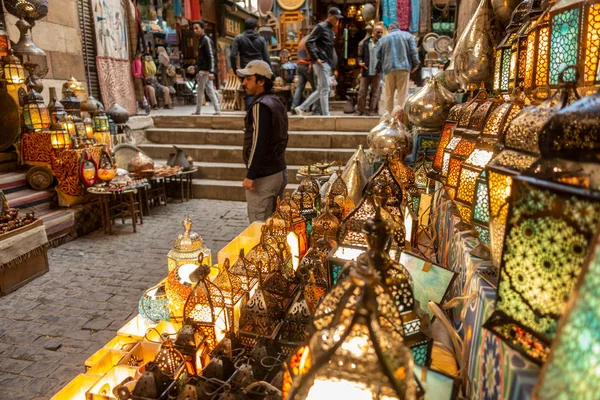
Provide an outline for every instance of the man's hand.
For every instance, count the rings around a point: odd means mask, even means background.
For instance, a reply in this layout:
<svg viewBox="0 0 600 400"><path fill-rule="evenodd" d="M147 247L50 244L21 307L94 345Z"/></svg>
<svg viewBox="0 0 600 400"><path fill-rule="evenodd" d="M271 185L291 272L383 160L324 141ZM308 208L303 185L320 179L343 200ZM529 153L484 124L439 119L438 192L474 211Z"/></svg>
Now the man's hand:
<svg viewBox="0 0 600 400"><path fill-rule="evenodd" d="M254 190L254 180L252 180L247 178L246 177L242 183L242 185L246 190L250 190L250 191Z"/></svg>
<svg viewBox="0 0 600 400"><path fill-rule="evenodd" d="M365 69L366 70L368 70L368 68L364 62L361 62L360 61L359 66Z"/></svg>
<svg viewBox="0 0 600 400"><path fill-rule="evenodd" d="M412 73L416 72L419 67L419 65L415 66L411 71L411 73Z"/></svg>
<svg viewBox="0 0 600 400"><path fill-rule="evenodd" d="M315 63L319 65L323 65L323 61L321 59L317 59Z"/></svg>

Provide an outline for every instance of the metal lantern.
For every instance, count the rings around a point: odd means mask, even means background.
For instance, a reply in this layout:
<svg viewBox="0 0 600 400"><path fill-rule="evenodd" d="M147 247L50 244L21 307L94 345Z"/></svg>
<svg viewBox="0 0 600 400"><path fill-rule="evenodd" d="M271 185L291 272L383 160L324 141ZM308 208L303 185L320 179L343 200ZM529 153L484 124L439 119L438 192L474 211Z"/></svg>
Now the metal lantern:
<svg viewBox="0 0 600 400"><path fill-rule="evenodd" d="M26 97L22 112L23 122L26 128L30 131L37 131L50 128L50 116L47 108L41 95L32 89L29 92Z"/></svg>
<svg viewBox="0 0 600 400"><path fill-rule="evenodd" d="M297 190L293 193L291 197L292 201L299 205L299 211L301 215L305 218L307 225L307 232L309 235L312 231L312 220L317 216L316 201L316 195L307 191L301 184Z"/></svg>
<svg viewBox="0 0 600 400"><path fill-rule="evenodd" d="M184 232L178 235L174 243L173 247L169 252L167 256L168 268L169 272L182 265L196 263L200 254L203 254L203 259L208 265L212 265L211 250L203 246L203 238L197 233L192 231L192 222L189 215L185 215L181 225L184 227Z"/></svg>
<svg viewBox="0 0 600 400"><path fill-rule="evenodd" d="M167 338L161 345L160 349L156 356L155 364L159 369L162 373L170 377L174 377L177 371L185 360L183 356L174 346L174 342L170 339Z"/></svg>
<svg viewBox="0 0 600 400"><path fill-rule="evenodd" d="M299 252L296 259L293 260L295 268L296 269L301 257L303 257L309 246L308 239L307 224L306 219L301 215L299 205L291 199L289 194L286 194L283 201L279 205L282 215L285 216L290 220L293 231L297 237L298 243L298 248ZM290 238L288 238L288 243L293 250Z"/></svg>
<svg viewBox="0 0 600 400"><path fill-rule="evenodd" d="M520 112L507 128L504 140L504 149L486 166L490 209L490 229L492 261L495 267L499 268L503 246L506 221L508 214L507 201L511 195L512 178L530 168L539 157L539 135L544 125L548 122L552 115L578 99L580 99L572 83L567 84L552 97L535 107L526 108Z"/></svg>
<svg viewBox="0 0 600 400"><path fill-rule="evenodd" d="M447 119L442 130L432 165L432 177L434 178L442 172L444 150L451 140L454 130L461 116L463 109L468 105L465 103L463 104L457 104L450 109Z"/></svg>
<svg viewBox="0 0 600 400"><path fill-rule="evenodd" d="M261 274L266 274L278 268L283 261L279 252L271 246L265 243L261 235L261 241L248 252L246 258L249 263L257 267L257 268Z"/></svg>
<svg viewBox="0 0 600 400"><path fill-rule="evenodd" d="M260 274L258 267L247 259L244 254L244 249L242 248L237 259L233 264L227 272L238 277L241 281L243 290L249 292L253 289L258 281Z"/></svg>
<svg viewBox="0 0 600 400"><path fill-rule="evenodd" d="M600 0L559 0L550 8L549 85L554 88L560 85L560 76L567 67L577 66L580 71L579 82L582 86L588 86L600 83L600 71L598 67L598 51L600 43ZM574 80L576 74L572 68L565 73L565 80Z"/></svg>
<svg viewBox="0 0 600 400"><path fill-rule="evenodd" d="M87 117L83 119L84 127L85 125L86 136L86 140L90 143L94 141L95 140L94 133L93 122L91 118Z"/></svg>
<svg viewBox="0 0 600 400"><path fill-rule="evenodd" d="M576 286L572 292L562 318L547 361L544 365L534 391L534 398L546 400L561 398L582 399L600 391L600 382L597 378L599 374L597 360L598 348L600 341L598 334L598 327L600 323L600 317L597 312L600 269L600 235L596 235L595 239L591 244L591 250L583 267Z"/></svg>
<svg viewBox="0 0 600 400"><path fill-rule="evenodd" d="M361 284L363 290L361 295L357 300L356 311L351 318L343 318L341 311L334 316L329 327L319 331L310 339L311 366L305 374L298 377L293 383L288 399L298 399L325 398L334 394L350 399L366 398L371 399L416 399L416 385L413 373L413 359L401 336L387 324L380 324L380 310L378 300L380 295L364 280Z"/></svg>
<svg viewBox="0 0 600 400"><path fill-rule="evenodd" d="M67 132L71 138L77 138L77 130L74 119L72 115L67 115L64 121L64 125Z"/></svg>
<svg viewBox="0 0 600 400"><path fill-rule="evenodd" d="M50 138L52 147L56 150L61 150L68 149L72 147L72 143L71 138L69 134L65 129L64 125L59 123L59 124L53 122L50 127Z"/></svg>
<svg viewBox="0 0 600 400"><path fill-rule="evenodd" d="M61 102L57 100L55 96L51 98L50 102L48 105L48 111L50 115L51 122L56 124L60 124L62 125L66 123L66 119L67 115L64 107ZM65 128L66 130L66 125Z"/></svg>
<svg viewBox="0 0 600 400"><path fill-rule="evenodd" d="M108 117L105 112L103 107L100 103L100 106L96 112L94 113L93 118L94 130L97 132L109 132L110 128L109 124Z"/></svg>
<svg viewBox="0 0 600 400"><path fill-rule="evenodd" d="M170 317L169 300L166 294L165 283L161 281L161 283L145 291L140 299L138 307L139 314L149 323L158 323L161 321L170 321Z"/></svg>
<svg viewBox="0 0 600 400"><path fill-rule="evenodd" d="M327 195L326 202L331 211L336 217L340 221L354 208L354 204L351 198L348 197L348 189L346 184L341 175L339 168L336 174L336 178L332 184Z"/></svg>
<svg viewBox="0 0 600 400"><path fill-rule="evenodd" d="M339 220L330 210L328 205L326 204L324 210L322 210L320 215L314 220L312 230L311 241L314 246L316 238L322 238L324 237L330 240L337 241L337 236L340 224Z"/></svg>
<svg viewBox="0 0 600 400"><path fill-rule="evenodd" d="M536 93L538 88L545 88L548 84L549 53L550 33L550 10L546 9L532 26L528 33L527 44L527 56L525 62L526 65L525 70L524 87L525 93L530 96Z"/></svg>
<svg viewBox="0 0 600 400"><path fill-rule="evenodd" d="M199 273L197 270L200 266L196 263L191 263L182 265L170 271L167 277L167 281L165 285L166 294L175 310L181 311L183 308L195 285L200 279ZM202 255L200 255L197 262L202 261Z"/></svg>
<svg viewBox="0 0 600 400"><path fill-rule="evenodd" d="M226 259L218 276L214 279L213 284L220 290L224 300L224 305L227 311L230 324L235 330L238 324L242 309L247 299L247 295L249 291L244 281L241 277L230 272L230 266L229 259Z"/></svg>
<svg viewBox="0 0 600 400"><path fill-rule="evenodd" d="M316 284L320 287L328 287L329 280L327 270L327 254L324 254L318 247L311 247L302 259L299 266L298 271L307 271L313 274Z"/></svg>
<svg viewBox="0 0 600 400"><path fill-rule="evenodd" d="M183 310L183 323L194 326L195 330L203 334L205 338L208 350L211 351L216 345L225 335L231 325L226 309L226 301L222 291L209 279L210 267L202 264L194 271L197 280L194 285L189 296L186 300Z"/></svg>
<svg viewBox="0 0 600 400"><path fill-rule="evenodd" d="M7 33L4 28L4 26L1 21L0 24L0 58L6 57L9 55L9 51L11 47L11 45L9 37Z"/></svg>
<svg viewBox="0 0 600 400"><path fill-rule="evenodd" d="M281 303L269 293L259 286L242 311L240 321L239 337L246 346L253 347L261 336L268 337L272 337L282 317L283 309Z"/></svg>
<svg viewBox="0 0 600 400"><path fill-rule="evenodd" d="M24 69L19 59L13 54L13 50L9 49L9 54L2 59L3 63L4 80L8 83L18 85L23 84L25 80L25 74Z"/></svg>
<svg viewBox="0 0 600 400"><path fill-rule="evenodd" d="M543 364L548 357L550 344L556 335L558 319L562 316L566 308L566 301L573 289L583 266L587 250L591 245L600 220L600 194L565 185L541 181L535 178L520 176L513 179L508 219L495 310L484 326L526 357L537 363Z"/></svg>
<svg viewBox="0 0 600 400"><path fill-rule="evenodd" d="M523 91L525 86L525 80L527 72L527 63L528 51L533 51L529 44L529 39L532 32L535 27L537 19L542 12L541 5L541 0L532 0L527 3L528 5L526 14L522 18L522 24L513 40L511 48L511 68L509 87Z"/></svg>
<svg viewBox="0 0 600 400"><path fill-rule="evenodd" d="M66 112L74 117L76 116L79 117L81 116L80 109L81 102L75 95L73 91L69 86L63 92L64 97L61 100Z"/></svg>

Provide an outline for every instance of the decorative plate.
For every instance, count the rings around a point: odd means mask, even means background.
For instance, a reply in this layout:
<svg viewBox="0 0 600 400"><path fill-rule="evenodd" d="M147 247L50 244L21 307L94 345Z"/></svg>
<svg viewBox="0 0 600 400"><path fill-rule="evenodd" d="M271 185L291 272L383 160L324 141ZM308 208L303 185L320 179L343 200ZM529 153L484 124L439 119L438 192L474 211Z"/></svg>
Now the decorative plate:
<svg viewBox="0 0 600 400"><path fill-rule="evenodd" d="M439 52L449 51L449 47L450 49L452 45L452 39L448 36L442 35L444 36L439 36L436 40L434 44L435 50Z"/></svg>
<svg viewBox="0 0 600 400"><path fill-rule="evenodd" d="M435 51L435 45L437 38L438 40L439 35L433 32L431 32L424 36L422 43L423 49L427 52Z"/></svg>
<svg viewBox="0 0 600 400"><path fill-rule="evenodd" d="M304 4L305 0L277 0L278 5L283 9L287 11L293 11L298 9Z"/></svg>

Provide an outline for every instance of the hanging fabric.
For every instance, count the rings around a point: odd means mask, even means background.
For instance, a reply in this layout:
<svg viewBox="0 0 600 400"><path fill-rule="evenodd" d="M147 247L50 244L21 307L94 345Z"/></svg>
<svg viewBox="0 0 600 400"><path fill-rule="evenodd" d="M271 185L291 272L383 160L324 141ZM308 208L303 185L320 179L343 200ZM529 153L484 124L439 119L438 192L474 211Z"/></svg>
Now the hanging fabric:
<svg viewBox="0 0 600 400"><path fill-rule="evenodd" d="M194 21L194 20L192 17L192 9L191 4L192 0L184 0L184 15L187 20Z"/></svg>
<svg viewBox="0 0 600 400"><path fill-rule="evenodd" d="M410 24L409 31L412 33L418 33L419 31L420 13L420 0L411 0L410 7L411 5L410 20Z"/></svg>
<svg viewBox="0 0 600 400"><path fill-rule="evenodd" d="M191 15L192 21L200 20L201 18L200 8L200 4L199 0L192 0L190 1L191 7Z"/></svg>
<svg viewBox="0 0 600 400"><path fill-rule="evenodd" d="M382 9L383 7L383 13L382 18L384 23L386 27L389 27L390 23L395 22L396 22L397 17L396 4L396 0L383 0Z"/></svg>
<svg viewBox="0 0 600 400"><path fill-rule="evenodd" d="M173 11L176 17L182 17L183 15L183 11L182 0L173 0Z"/></svg>
<svg viewBox="0 0 600 400"><path fill-rule="evenodd" d="M410 27L411 0L397 0L396 7L396 11L397 21L399 25L401 30L408 31Z"/></svg>

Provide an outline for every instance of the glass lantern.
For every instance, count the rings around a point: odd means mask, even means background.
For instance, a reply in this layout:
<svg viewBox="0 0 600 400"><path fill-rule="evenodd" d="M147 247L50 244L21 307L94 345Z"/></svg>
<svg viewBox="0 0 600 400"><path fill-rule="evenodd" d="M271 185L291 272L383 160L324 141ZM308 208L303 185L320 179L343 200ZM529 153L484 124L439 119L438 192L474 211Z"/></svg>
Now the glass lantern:
<svg viewBox="0 0 600 400"><path fill-rule="evenodd" d="M71 138L69 134L65 129L64 124L60 124L52 123L50 127L50 138L52 147L56 150L61 150L68 149L72 147L72 143Z"/></svg>
<svg viewBox="0 0 600 400"><path fill-rule="evenodd" d="M574 288L586 258L587 250L591 246L600 218L600 192L593 192L530 177L520 176L513 179L510 207L502 260L495 310L483 326L488 329L524 356L539 364L544 363L548 357L550 344L556 335L558 320L566 311L566 301Z"/></svg>
<svg viewBox="0 0 600 400"><path fill-rule="evenodd" d="M2 59L3 63L4 79L7 83L12 84L19 85L24 83L25 79L25 74L23 66L20 61L17 57L13 55L12 49L10 49L9 54Z"/></svg>
<svg viewBox="0 0 600 400"><path fill-rule="evenodd" d="M25 127L31 132L50 128L50 116L47 108L41 95L32 89L27 95L22 111L23 122Z"/></svg>
<svg viewBox="0 0 600 400"><path fill-rule="evenodd" d="M108 117L105 112L103 107L99 107L98 111L94 114L93 119L94 130L97 132L109 132L110 128L109 124Z"/></svg>
<svg viewBox="0 0 600 400"><path fill-rule="evenodd" d="M506 29L506 35L497 47L496 52L494 68L494 91L497 93L507 93L513 88L514 80L511 80L511 75L514 77L516 69L516 57L512 57L512 45L522 24L525 15L529 8L530 3L529 0L524 0L514 10L512 14L510 23Z"/></svg>
<svg viewBox="0 0 600 400"><path fill-rule="evenodd" d="M93 122L91 118L87 117L83 119L83 121L86 133L86 141L89 143L93 143L95 139L94 134Z"/></svg>
<svg viewBox="0 0 600 400"><path fill-rule="evenodd" d="M197 233L192 231L192 222L189 215L185 215L181 225L184 227L184 232L178 235L174 243L173 247L169 252L167 256L167 261L168 271L170 272L181 265L197 263L199 255L203 253L203 261L211 266L212 263L211 250L203 246L204 242L202 237Z"/></svg>
<svg viewBox="0 0 600 400"><path fill-rule="evenodd" d="M56 99L57 98L52 98L47 108L50 115L51 123L59 123L64 124L66 120L67 115L64 107L61 102ZM66 130L66 125L65 128Z"/></svg>
<svg viewBox="0 0 600 400"><path fill-rule="evenodd" d="M513 40L511 50L511 63L514 59L515 67L512 72L512 78L508 86L524 91L525 83L527 72L528 51L533 51L533 43L531 47L528 40L536 40L531 34L536 25L537 19L542 12L541 5L541 0L533 0L528 3L527 14L522 18L523 22L517 33L516 37Z"/></svg>
<svg viewBox="0 0 600 400"><path fill-rule="evenodd" d="M229 259L226 259L222 267L221 271L214 280L213 283L220 291L223 297L224 302L224 306L227 312L227 318L232 328L237 331L242 309L248 299L247 295L249 291L244 281L241 277L230 272L230 266Z"/></svg>
<svg viewBox="0 0 600 400"><path fill-rule="evenodd" d="M0 58L6 57L9 55L9 51L11 47L10 41L9 37L7 33L4 29L4 25L0 22Z"/></svg>
<svg viewBox="0 0 600 400"><path fill-rule="evenodd" d="M161 281L161 283L148 289L142 296L139 302L138 309L140 316L149 323L157 324L161 321L170 321L170 317L169 300L166 294L165 283Z"/></svg>
<svg viewBox="0 0 600 400"><path fill-rule="evenodd" d="M466 103L462 104L458 104L453 106L450 110L441 134L437 149L432 164L433 173L432 178L435 179L433 175L441 173L442 168L443 156L445 147L448 145L452 137L454 129L460 119L463 108L466 107Z"/></svg>
<svg viewBox="0 0 600 400"><path fill-rule="evenodd" d="M524 85L524 91L529 96L536 94L540 95L543 93L536 89L543 88L548 86L549 51L550 37L550 10L546 9L533 25L529 31L527 41L527 52Z"/></svg>
<svg viewBox="0 0 600 400"><path fill-rule="evenodd" d="M61 102L64 107L66 112L74 117L79 117L81 116L80 112L80 108L81 102L75 95L73 91L68 87L63 91L64 96L61 100Z"/></svg>
<svg viewBox="0 0 600 400"><path fill-rule="evenodd" d="M79 116L75 115L73 117L73 121L78 139L79 143L87 143L87 135L86 126L84 122Z"/></svg>
<svg viewBox="0 0 600 400"><path fill-rule="evenodd" d="M321 210L321 214L314 219L312 228L311 241L311 245L314 246L316 241L321 238L325 238L337 242L337 235L339 230L340 222L334 214L330 212L329 206L326 204L325 208Z"/></svg>

